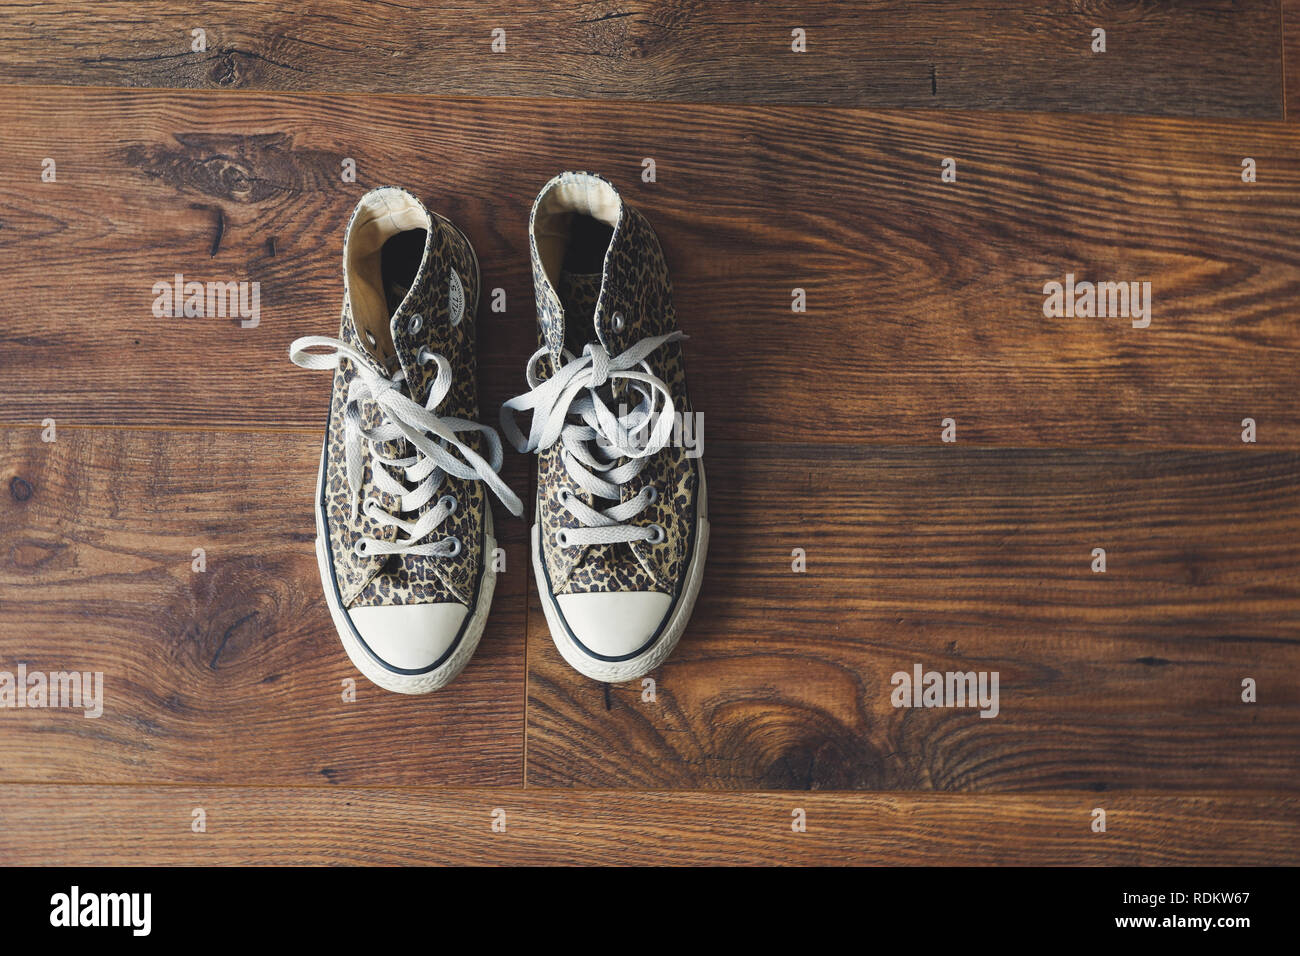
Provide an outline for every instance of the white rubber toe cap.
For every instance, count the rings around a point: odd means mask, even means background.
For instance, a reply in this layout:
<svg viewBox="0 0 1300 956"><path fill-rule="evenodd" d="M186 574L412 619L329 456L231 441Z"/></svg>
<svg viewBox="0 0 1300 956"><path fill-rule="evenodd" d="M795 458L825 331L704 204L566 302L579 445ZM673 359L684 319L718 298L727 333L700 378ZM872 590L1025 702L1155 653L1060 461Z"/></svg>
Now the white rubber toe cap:
<svg viewBox="0 0 1300 956"><path fill-rule="evenodd" d="M637 651L648 642L662 622L671 604L671 595L655 592L603 592L595 593L557 595L556 600L560 611L571 632L584 647L602 657L624 657Z"/></svg>
<svg viewBox="0 0 1300 956"><path fill-rule="evenodd" d="M385 663L394 668L416 671L426 669L440 659L452 645L468 612L464 604L448 603L362 607L350 609L347 613L365 644Z"/></svg>

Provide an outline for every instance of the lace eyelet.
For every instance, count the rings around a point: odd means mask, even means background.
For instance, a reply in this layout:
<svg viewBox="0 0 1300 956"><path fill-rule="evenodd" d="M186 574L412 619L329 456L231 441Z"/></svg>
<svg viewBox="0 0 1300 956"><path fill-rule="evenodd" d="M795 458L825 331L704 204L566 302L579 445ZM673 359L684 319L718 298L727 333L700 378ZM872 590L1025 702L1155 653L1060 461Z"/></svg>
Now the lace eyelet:
<svg viewBox="0 0 1300 956"><path fill-rule="evenodd" d="M455 513L458 508L458 503L456 497L449 495L445 495L440 498L438 503L439 507L446 507L449 515Z"/></svg>
<svg viewBox="0 0 1300 956"><path fill-rule="evenodd" d="M445 540L452 542L452 549L447 556L449 558L455 558L462 552L462 544L459 538L455 537L451 537Z"/></svg>
<svg viewBox="0 0 1300 956"><path fill-rule="evenodd" d="M562 488L557 493L557 499L562 506L567 504L569 500L573 497L571 492L567 489Z"/></svg>
<svg viewBox="0 0 1300 956"><path fill-rule="evenodd" d="M423 317L421 313L417 313L412 316L408 325L408 333L413 335L418 333L422 327L423 323Z"/></svg>
<svg viewBox="0 0 1300 956"><path fill-rule="evenodd" d="M619 332L623 331L626 324L624 316L621 311L615 311L611 319L611 324L614 331Z"/></svg>
<svg viewBox="0 0 1300 956"><path fill-rule="evenodd" d="M646 539L649 544L661 544L666 538L666 534L662 526L655 524L649 527L651 536Z"/></svg>
<svg viewBox="0 0 1300 956"><path fill-rule="evenodd" d="M360 556L366 556L368 552L365 539L361 539L355 543L354 548L355 553Z"/></svg>
<svg viewBox="0 0 1300 956"><path fill-rule="evenodd" d="M557 545L562 548L570 547L567 533L564 529L560 529L555 533L554 538Z"/></svg>
<svg viewBox="0 0 1300 956"><path fill-rule="evenodd" d="M658 501L659 497L658 489L654 486L648 486L649 495L647 500L649 504L654 504Z"/></svg>
<svg viewBox="0 0 1300 956"><path fill-rule="evenodd" d="M372 347L375 347L377 345L377 341L374 335L367 329L364 333L368 344Z"/></svg>
<svg viewBox="0 0 1300 956"><path fill-rule="evenodd" d="M434 360L434 355L428 347L422 347L417 356L417 361L421 364L428 364Z"/></svg>

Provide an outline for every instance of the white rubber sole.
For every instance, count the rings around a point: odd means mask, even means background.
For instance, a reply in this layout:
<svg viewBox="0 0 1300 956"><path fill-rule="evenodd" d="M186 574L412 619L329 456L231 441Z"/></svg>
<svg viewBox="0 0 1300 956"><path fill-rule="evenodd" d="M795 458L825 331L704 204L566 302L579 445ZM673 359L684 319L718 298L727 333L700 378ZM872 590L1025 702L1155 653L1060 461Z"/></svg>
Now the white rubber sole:
<svg viewBox="0 0 1300 956"><path fill-rule="evenodd" d="M539 524L532 525L531 544L534 573L544 612L553 641L562 656L569 665L588 678L607 683L616 683L638 679L661 665L675 649L691 617L702 581L709 540L709 523L707 515L707 490L702 461L699 466L699 494L697 512L696 546L688 568L681 595L671 616L654 645L638 656L622 661L606 661L592 656L570 637L555 598L545 590L546 576L542 565Z"/></svg>

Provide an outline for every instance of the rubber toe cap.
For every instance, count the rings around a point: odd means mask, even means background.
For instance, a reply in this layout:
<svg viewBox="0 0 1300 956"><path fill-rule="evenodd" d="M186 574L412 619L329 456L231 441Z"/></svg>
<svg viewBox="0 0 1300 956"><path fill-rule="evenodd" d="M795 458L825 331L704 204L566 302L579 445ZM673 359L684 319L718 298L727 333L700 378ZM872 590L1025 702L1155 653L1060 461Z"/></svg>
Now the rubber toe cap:
<svg viewBox="0 0 1300 956"><path fill-rule="evenodd" d="M469 610L458 602L363 607L350 609L348 615L361 638L374 654L389 667L409 671L427 670L444 656L454 642Z"/></svg>
<svg viewBox="0 0 1300 956"><path fill-rule="evenodd" d="M643 648L657 632L671 604L671 595L655 592L629 592L625 591L556 595L556 601L567 626L580 643L591 652L604 658L619 658L631 655Z"/></svg>

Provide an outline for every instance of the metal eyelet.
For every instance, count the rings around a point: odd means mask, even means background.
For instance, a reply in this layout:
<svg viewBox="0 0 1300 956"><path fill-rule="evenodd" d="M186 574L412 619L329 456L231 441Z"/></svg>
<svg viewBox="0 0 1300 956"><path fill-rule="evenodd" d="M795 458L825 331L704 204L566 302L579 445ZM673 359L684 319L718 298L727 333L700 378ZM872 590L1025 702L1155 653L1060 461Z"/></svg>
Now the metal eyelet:
<svg viewBox="0 0 1300 956"><path fill-rule="evenodd" d="M655 524L648 528L652 536L646 539L649 544L660 544L665 540L666 534L662 526Z"/></svg>
<svg viewBox="0 0 1300 956"><path fill-rule="evenodd" d="M354 546L354 550L357 555L366 556L368 552L365 539L360 539Z"/></svg>
<svg viewBox="0 0 1300 956"><path fill-rule="evenodd" d="M449 495L445 495L440 498L438 503L439 507L446 507L449 514L454 514L458 507L457 499L453 496Z"/></svg>
<svg viewBox="0 0 1300 956"><path fill-rule="evenodd" d="M455 537L451 537L445 540L452 542L453 548L446 557L455 558L462 552L462 544L459 538Z"/></svg>
<svg viewBox="0 0 1300 956"><path fill-rule="evenodd" d="M615 311L612 317L611 322L614 331L619 332L623 331L626 324L624 316L621 311Z"/></svg>
<svg viewBox="0 0 1300 956"><path fill-rule="evenodd" d="M434 360L434 355L429 348L423 346L417 356L417 361L421 364L428 364Z"/></svg>
<svg viewBox="0 0 1300 956"><path fill-rule="evenodd" d="M374 335L367 329L364 333L368 344L372 347L376 346L377 341Z"/></svg>
<svg viewBox="0 0 1300 956"><path fill-rule="evenodd" d="M554 538L557 545L562 548L567 548L569 545L568 535L565 529L560 529L555 533Z"/></svg>
<svg viewBox="0 0 1300 956"><path fill-rule="evenodd" d="M648 496L648 504L654 504L658 501L659 497L658 489L654 486L648 486L649 495Z"/></svg>
<svg viewBox="0 0 1300 956"><path fill-rule="evenodd" d="M567 489L562 488L557 493L557 499L561 505L567 505L568 501L573 497L571 492Z"/></svg>
<svg viewBox="0 0 1300 956"><path fill-rule="evenodd" d="M408 333L413 335L418 333L422 327L423 323L423 317L421 313L417 313L412 316L408 325Z"/></svg>

